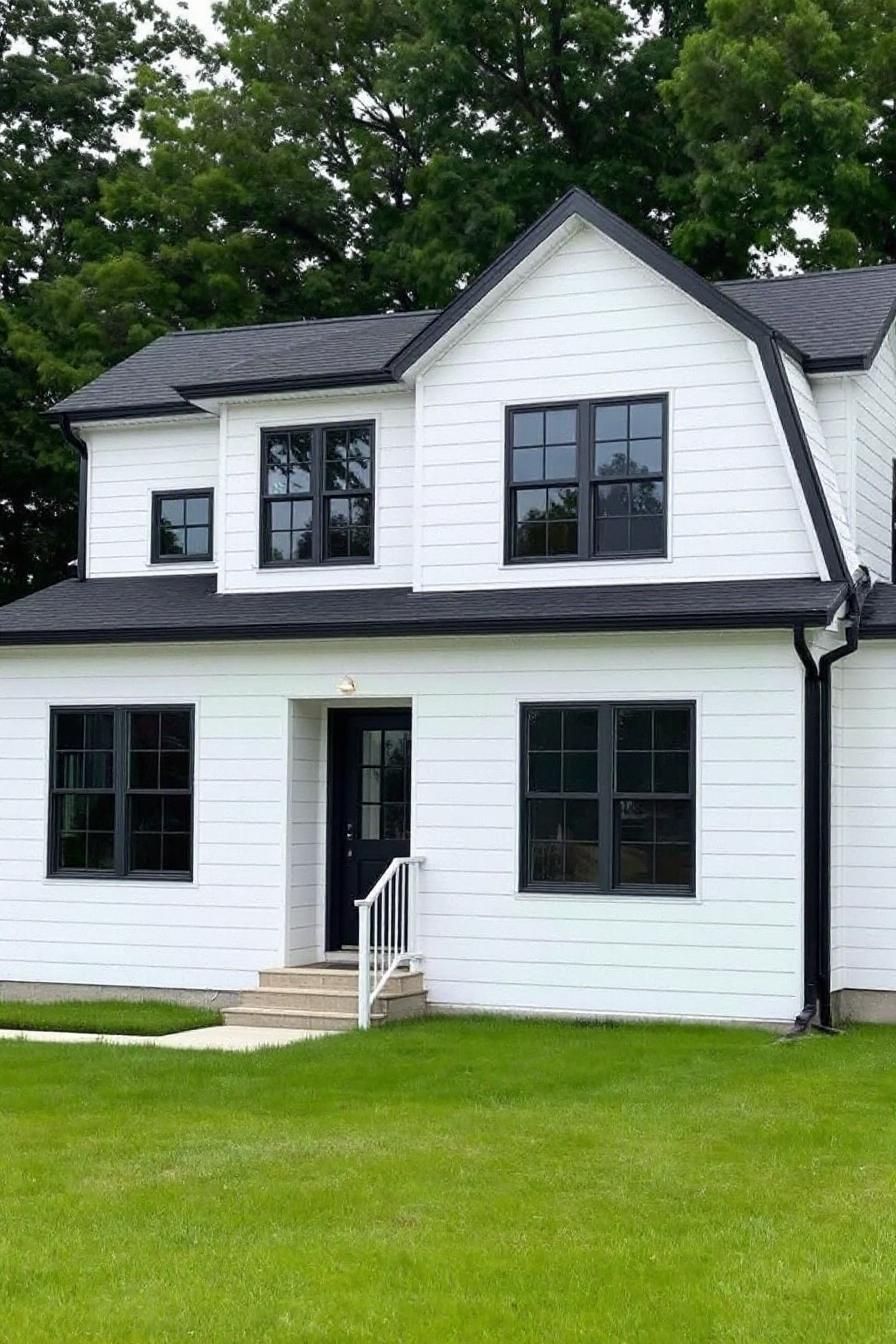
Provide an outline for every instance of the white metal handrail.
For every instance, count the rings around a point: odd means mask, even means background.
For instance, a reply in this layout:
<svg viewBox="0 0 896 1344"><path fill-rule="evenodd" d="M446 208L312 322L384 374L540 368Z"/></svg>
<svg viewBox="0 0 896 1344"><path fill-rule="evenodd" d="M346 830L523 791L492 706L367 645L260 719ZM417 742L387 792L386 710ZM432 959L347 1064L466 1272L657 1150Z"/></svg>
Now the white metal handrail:
<svg viewBox="0 0 896 1344"><path fill-rule="evenodd" d="M358 1027L364 1030L369 1027L372 1006L395 971L404 963L413 960L416 935L416 909L419 867L424 863L423 857L401 857L393 860L366 897L355 902L359 917Z"/></svg>

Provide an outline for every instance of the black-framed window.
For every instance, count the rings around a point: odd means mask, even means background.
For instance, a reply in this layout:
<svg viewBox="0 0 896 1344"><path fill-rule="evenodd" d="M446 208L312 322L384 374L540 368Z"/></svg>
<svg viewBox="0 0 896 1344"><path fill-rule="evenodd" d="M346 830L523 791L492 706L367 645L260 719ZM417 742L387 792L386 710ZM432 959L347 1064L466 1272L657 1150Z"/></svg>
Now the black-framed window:
<svg viewBox="0 0 896 1344"><path fill-rule="evenodd" d="M891 492L891 581L896 584L896 459L893 460L892 467Z"/></svg>
<svg viewBox="0 0 896 1344"><path fill-rule="evenodd" d="M506 558L511 562L665 556L666 552L667 397L645 397L509 408L507 412L506 479L507 483Z"/></svg>
<svg viewBox="0 0 896 1344"><path fill-rule="evenodd" d="M188 879L192 876L193 814L193 710L188 706L57 708L51 710L49 872L53 875Z"/></svg>
<svg viewBox="0 0 896 1344"><path fill-rule="evenodd" d="M213 491L209 489L153 492L152 501L152 533L151 556L152 563L211 561L213 554Z"/></svg>
<svg viewBox="0 0 896 1344"><path fill-rule="evenodd" d="M369 422L264 430L262 434L261 525L261 565L268 567L325 564L371 563L373 559L374 455L374 426Z"/></svg>
<svg viewBox="0 0 896 1344"><path fill-rule="evenodd" d="M527 704L521 709L521 889L526 890L597 892L603 893L693 895L695 888L695 705L690 702L650 703Z"/></svg>

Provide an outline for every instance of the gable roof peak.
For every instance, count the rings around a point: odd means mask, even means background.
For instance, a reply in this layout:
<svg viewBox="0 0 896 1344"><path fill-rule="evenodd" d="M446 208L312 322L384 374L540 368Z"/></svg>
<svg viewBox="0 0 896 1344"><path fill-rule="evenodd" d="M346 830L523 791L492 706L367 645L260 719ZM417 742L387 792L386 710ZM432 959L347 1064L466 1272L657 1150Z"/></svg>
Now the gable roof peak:
<svg viewBox="0 0 896 1344"><path fill-rule="evenodd" d="M440 342L449 332L562 226L575 216L590 225L687 294L698 303L750 339L758 341L778 335L788 352L801 362L800 352L759 318L658 244L603 205L580 187L572 186L484 270L452 300L444 310L400 349L391 361L390 370L396 378L402 377Z"/></svg>

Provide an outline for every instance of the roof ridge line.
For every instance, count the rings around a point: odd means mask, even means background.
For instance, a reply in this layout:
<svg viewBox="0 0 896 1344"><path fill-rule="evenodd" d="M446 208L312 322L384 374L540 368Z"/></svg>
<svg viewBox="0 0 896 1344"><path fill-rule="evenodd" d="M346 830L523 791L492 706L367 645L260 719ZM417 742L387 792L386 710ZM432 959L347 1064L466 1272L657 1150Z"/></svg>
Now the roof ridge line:
<svg viewBox="0 0 896 1344"><path fill-rule="evenodd" d="M790 275L743 277L733 280L720 280L712 282L717 286L725 286L730 287L751 284L763 284L805 280L824 277L836 277L867 273L875 273L889 269L896 271L896 262L883 263L845 268L831 268L823 270L805 271Z"/></svg>
<svg viewBox="0 0 896 1344"><path fill-rule="evenodd" d="M268 323L252 323L223 327L205 327L167 331L157 338L205 335L233 332L267 330L288 327L300 328L304 326L352 322L414 316L434 316L443 311L437 307L423 309L401 310L348 315L340 317L316 318L301 318Z"/></svg>

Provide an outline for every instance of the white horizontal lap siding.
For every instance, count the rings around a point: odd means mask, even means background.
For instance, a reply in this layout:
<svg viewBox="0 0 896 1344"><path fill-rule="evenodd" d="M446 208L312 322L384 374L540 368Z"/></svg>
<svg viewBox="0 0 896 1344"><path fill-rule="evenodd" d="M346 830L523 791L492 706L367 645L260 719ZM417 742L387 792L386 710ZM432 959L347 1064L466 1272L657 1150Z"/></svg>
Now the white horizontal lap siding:
<svg viewBox="0 0 896 1344"><path fill-rule="evenodd" d="M298 966L317 959L323 938L321 900L324 878L324 847L322 843L322 815L325 811L324 712L319 704L295 701L292 706L291 791L289 803L289 869L287 875L287 963Z"/></svg>
<svg viewBox="0 0 896 1344"><path fill-rule="evenodd" d="M896 991L896 641L864 641L855 655L835 667L833 818L832 967L833 988Z"/></svg>
<svg viewBox="0 0 896 1344"><path fill-rule="evenodd" d="M812 375L809 380L831 463L836 474L842 500L852 534L858 543L855 514L855 453L854 386L852 376L845 374Z"/></svg>
<svg viewBox="0 0 896 1344"><path fill-rule="evenodd" d="M702 635L409 639L4 653L0 659L0 921L0 978L239 988L268 966L317 956L324 869L320 825L324 809L320 701L333 701L342 676L354 676L364 701L414 705L413 850L427 859L421 876L420 933L430 997L449 1007L785 1020L800 1008L802 678L788 635ZM519 714L523 701L692 698L698 704L698 895L696 899L571 898L517 894ZM183 700L197 703L198 802L197 879L194 886L44 880L47 704L86 698L125 702ZM291 824L287 828L287 780L291 781Z"/></svg>
<svg viewBox="0 0 896 1344"><path fill-rule="evenodd" d="M429 367L423 377L421 494L422 510L420 582L425 589L816 575L818 570L782 446L745 338L614 244L587 227L568 240ZM670 559L504 566L504 424L507 405L635 395L667 393L670 413Z"/></svg>
<svg viewBox="0 0 896 1344"><path fill-rule="evenodd" d="M225 562L222 584L227 591L269 591L410 586L412 575L414 408L413 394L403 388L380 393L288 398L263 403L239 404L228 407L224 442L226 494L224 528ZM363 420L373 421L375 428L374 512L375 554L373 565L332 565L263 569L259 565L261 430Z"/></svg>
<svg viewBox="0 0 896 1344"><path fill-rule="evenodd" d="M850 573L854 572L858 563L855 541L839 479L828 445L812 386L802 369L792 358L784 356L784 366L830 513Z"/></svg>
<svg viewBox="0 0 896 1344"><path fill-rule="evenodd" d="M890 580L892 571L892 482L893 460L896 453L896 360L891 339L886 340L868 373L854 375L855 419L855 502L857 535L863 559L876 576Z"/></svg>
<svg viewBox="0 0 896 1344"><path fill-rule="evenodd" d="M258 690L237 715L225 678L211 677L200 683L191 673L189 655L83 652L61 651L54 657L0 658L0 979L188 989L238 989L255 985L259 967L283 963L285 912L286 725L285 700ZM49 706L77 703L150 704L167 703L196 705L196 754L194 778L194 882L91 880L46 877Z"/></svg>
<svg viewBox="0 0 896 1344"><path fill-rule="evenodd" d="M155 491L211 488L218 494L219 432L216 419L188 416L174 424L124 426L80 431L88 444L88 535L87 548L88 578L139 575L155 572L161 574L213 568L209 564L150 565L151 543L151 496Z"/></svg>

